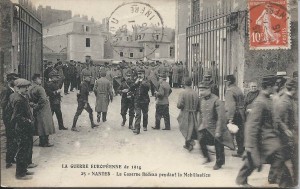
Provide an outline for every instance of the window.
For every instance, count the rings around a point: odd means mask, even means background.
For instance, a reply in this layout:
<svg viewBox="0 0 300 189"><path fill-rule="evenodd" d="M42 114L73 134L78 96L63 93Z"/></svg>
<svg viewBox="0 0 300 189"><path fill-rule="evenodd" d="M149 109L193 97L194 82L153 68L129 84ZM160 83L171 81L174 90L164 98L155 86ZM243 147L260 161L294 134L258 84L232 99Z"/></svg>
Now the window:
<svg viewBox="0 0 300 189"><path fill-rule="evenodd" d="M140 48L139 52L143 52L143 50L144 49Z"/></svg>
<svg viewBox="0 0 300 189"><path fill-rule="evenodd" d="M159 45L157 44L156 43L155 48L159 48Z"/></svg>
<svg viewBox="0 0 300 189"><path fill-rule="evenodd" d="M86 38L86 47L90 47L90 38Z"/></svg>
<svg viewBox="0 0 300 189"><path fill-rule="evenodd" d="M133 57L133 53L130 53L130 57L132 58Z"/></svg>
<svg viewBox="0 0 300 189"><path fill-rule="evenodd" d="M85 29L86 32L89 32L90 29L89 26L86 26Z"/></svg>
<svg viewBox="0 0 300 189"><path fill-rule="evenodd" d="M141 35L138 35L138 39L141 40Z"/></svg>
<svg viewBox="0 0 300 189"><path fill-rule="evenodd" d="M156 35L156 40L160 39L159 38L159 35Z"/></svg>
<svg viewBox="0 0 300 189"><path fill-rule="evenodd" d="M123 57L123 52L120 52L120 57Z"/></svg>

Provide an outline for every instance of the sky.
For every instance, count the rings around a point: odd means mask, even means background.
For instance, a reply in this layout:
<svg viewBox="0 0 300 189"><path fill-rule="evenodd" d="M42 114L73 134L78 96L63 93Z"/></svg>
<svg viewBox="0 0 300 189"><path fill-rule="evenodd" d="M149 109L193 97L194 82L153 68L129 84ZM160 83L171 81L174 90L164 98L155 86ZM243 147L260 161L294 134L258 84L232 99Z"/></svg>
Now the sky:
<svg viewBox="0 0 300 189"><path fill-rule="evenodd" d="M175 8L176 0L30 0L37 8L40 4L44 7L49 6L54 9L65 10L71 10L73 15L75 14L86 15L90 18L93 17L97 21L101 22L102 18L109 17L114 10L120 5L125 2L144 2L149 4L155 9L159 12L163 19L165 26L175 28Z"/></svg>

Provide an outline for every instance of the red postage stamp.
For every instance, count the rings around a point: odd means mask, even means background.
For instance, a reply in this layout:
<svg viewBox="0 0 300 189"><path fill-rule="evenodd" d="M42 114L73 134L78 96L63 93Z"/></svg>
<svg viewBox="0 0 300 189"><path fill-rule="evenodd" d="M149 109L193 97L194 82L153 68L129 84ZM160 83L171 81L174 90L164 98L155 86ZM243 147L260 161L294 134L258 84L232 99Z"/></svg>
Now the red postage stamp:
<svg viewBox="0 0 300 189"><path fill-rule="evenodd" d="M288 9L289 5L287 0L248 0L249 16L249 42L251 50L268 49L290 49L291 44L290 43L290 17Z"/></svg>

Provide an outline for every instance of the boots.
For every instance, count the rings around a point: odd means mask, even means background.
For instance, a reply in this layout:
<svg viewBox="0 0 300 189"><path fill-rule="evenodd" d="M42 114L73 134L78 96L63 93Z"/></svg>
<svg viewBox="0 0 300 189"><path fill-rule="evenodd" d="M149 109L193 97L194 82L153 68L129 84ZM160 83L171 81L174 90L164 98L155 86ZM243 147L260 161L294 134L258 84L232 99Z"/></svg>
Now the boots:
<svg viewBox="0 0 300 189"><path fill-rule="evenodd" d="M97 123L99 123L101 118L101 112L98 112L97 115Z"/></svg>
<svg viewBox="0 0 300 189"><path fill-rule="evenodd" d="M126 116L122 115L123 120L121 124L121 126L124 126L127 120L126 121Z"/></svg>
<svg viewBox="0 0 300 189"><path fill-rule="evenodd" d="M98 127L99 125L94 123L93 119L93 115L92 112L89 116L91 124L91 128Z"/></svg>
<svg viewBox="0 0 300 189"><path fill-rule="evenodd" d="M105 122L107 121L106 116L107 116L107 112L102 112L102 121Z"/></svg>
<svg viewBox="0 0 300 189"><path fill-rule="evenodd" d="M74 116L72 128L71 130L74 131L80 132L79 131L76 127L77 119L78 121L78 116Z"/></svg>
<svg viewBox="0 0 300 189"><path fill-rule="evenodd" d="M132 126L134 117L132 116L133 117L129 117L129 129L130 129L134 128Z"/></svg>
<svg viewBox="0 0 300 189"><path fill-rule="evenodd" d="M40 138L40 142L39 146L44 147L52 147L53 145L54 144L50 144L49 141L49 136L47 135L43 136L38 137Z"/></svg>

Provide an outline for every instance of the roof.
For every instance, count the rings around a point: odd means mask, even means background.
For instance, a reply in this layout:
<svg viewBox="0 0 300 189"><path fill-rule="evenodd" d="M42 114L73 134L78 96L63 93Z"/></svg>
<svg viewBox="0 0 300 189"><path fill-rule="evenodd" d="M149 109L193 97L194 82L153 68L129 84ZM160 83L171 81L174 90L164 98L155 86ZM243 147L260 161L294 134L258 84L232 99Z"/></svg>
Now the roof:
<svg viewBox="0 0 300 189"><path fill-rule="evenodd" d="M102 24L98 22L93 21L95 22L90 21L92 20L87 20L86 18L78 17L73 17L73 18L63 21L53 23L47 26L43 27L43 29L51 28L57 26L63 25L65 24L74 22L87 23L98 25Z"/></svg>
<svg viewBox="0 0 300 189"><path fill-rule="evenodd" d="M118 47L126 47L139 48L143 48L143 44L139 43L135 41L130 42L128 41L120 41L118 44L114 45L111 46Z"/></svg>

